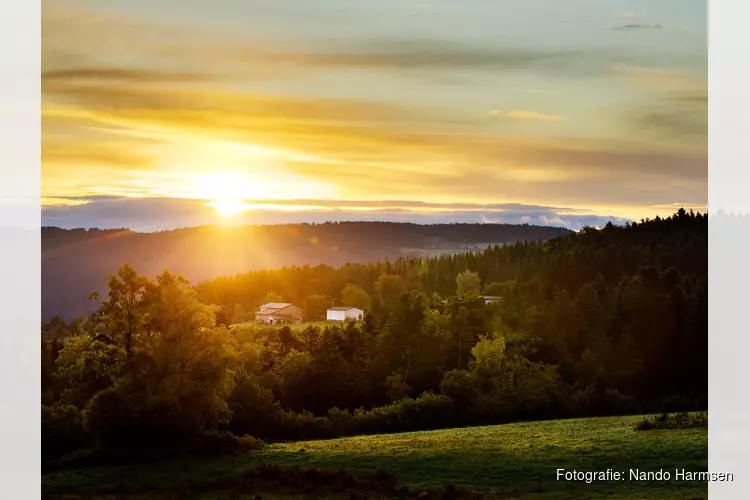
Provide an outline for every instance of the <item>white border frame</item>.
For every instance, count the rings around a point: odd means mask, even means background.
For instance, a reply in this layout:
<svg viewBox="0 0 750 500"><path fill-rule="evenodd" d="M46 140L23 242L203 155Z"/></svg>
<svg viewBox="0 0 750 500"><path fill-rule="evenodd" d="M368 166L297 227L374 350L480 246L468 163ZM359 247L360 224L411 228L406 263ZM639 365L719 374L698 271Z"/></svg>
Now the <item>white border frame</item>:
<svg viewBox="0 0 750 500"><path fill-rule="evenodd" d="M750 3L739 0L712 0L709 5L708 15L709 51L709 209L712 216L709 223L709 405L709 470L713 472L727 471L734 473L734 482L709 482L709 498L744 499L750 497L750 459L747 451L750 444L750 392L743 368L747 368L750 345L750 317L746 306L750 281L750 267L748 263L750 244L750 216L743 219L729 217L725 213L744 214L750 213L750 195L747 188L750 184L750 94L750 61L747 56L750 46L747 27Z"/></svg>
<svg viewBox="0 0 750 500"><path fill-rule="evenodd" d="M41 497L40 372L41 239L40 215L41 153L40 149L41 119L41 6L40 0L25 0L20 2L3 1L0 14L0 121L1 182L0 187L0 307L2 313L2 326L0 334L0 445L0 486L3 498L37 498Z"/></svg>

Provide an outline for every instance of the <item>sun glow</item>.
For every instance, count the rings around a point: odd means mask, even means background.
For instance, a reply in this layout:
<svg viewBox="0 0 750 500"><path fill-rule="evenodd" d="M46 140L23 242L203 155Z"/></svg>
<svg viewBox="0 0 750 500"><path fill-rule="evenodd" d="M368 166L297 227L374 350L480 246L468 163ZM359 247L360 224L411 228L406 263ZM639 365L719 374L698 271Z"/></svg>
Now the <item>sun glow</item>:
<svg viewBox="0 0 750 500"><path fill-rule="evenodd" d="M251 208L245 201L257 194L257 187L253 185L252 180L246 176L232 171L226 171L209 175L202 175L197 181L200 185L200 190L209 201L206 205L212 207L220 217L232 218Z"/></svg>
<svg viewBox="0 0 750 500"><path fill-rule="evenodd" d="M233 200L219 200L208 203L207 205L213 208L219 216L226 218L232 218L249 209L248 205L241 201Z"/></svg>

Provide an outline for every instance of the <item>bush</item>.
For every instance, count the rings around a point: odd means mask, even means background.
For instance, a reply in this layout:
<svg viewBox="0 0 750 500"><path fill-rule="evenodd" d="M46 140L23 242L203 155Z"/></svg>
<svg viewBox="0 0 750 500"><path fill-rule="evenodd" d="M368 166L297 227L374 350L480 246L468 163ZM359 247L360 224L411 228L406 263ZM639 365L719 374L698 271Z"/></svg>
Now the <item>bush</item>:
<svg viewBox="0 0 750 500"><path fill-rule="evenodd" d="M429 430L454 426L456 422L455 408L452 400L446 396L428 392L415 399L406 398L386 406L375 408L369 411L359 410L345 423L345 432L348 435L388 433Z"/></svg>
<svg viewBox="0 0 750 500"><path fill-rule="evenodd" d="M229 426L229 430L237 435L248 434L259 436L271 436L278 424L282 411L278 402L274 400L273 392L264 387L253 377L245 376L238 380L229 399L232 415Z"/></svg>
<svg viewBox="0 0 750 500"><path fill-rule="evenodd" d="M237 436L229 432L223 431L211 431L198 438L189 445L188 450L191 454L204 455L220 455L241 454L260 449L262 448L264 443L249 435Z"/></svg>
<svg viewBox="0 0 750 500"><path fill-rule="evenodd" d="M623 394L619 391L615 389L607 389L605 392L605 404L609 414L614 415L621 415L634 412L637 408L637 403L635 398Z"/></svg>
<svg viewBox="0 0 750 500"><path fill-rule="evenodd" d="M327 439L341 436L332 430L331 422L328 418L315 416L311 413L307 412L300 412L282 411L279 415L276 427L268 436L274 439L289 440L298 440Z"/></svg>
<svg viewBox="0 0 750 500"><path fill-rule="evenodd" d="M584 417L634 414L638 412L638 405L637 401L634 397L626 395L615 389L598 389L592 385L588 385L585 389L576 389L571 391L563 404L567 415L574 417Z"/></svg>
<svg viewBox="0 0 750 500"><path fill-rule="evenodd" d="M690 399L685 397L680 394L676 394L664 399L661 403L659 410L670 413L681 412L685 412L703 408L697 408L695 402Z"/></svg>
<svg viewBox="0 0 750 500"><path fill-rule="evenodd" d="M277 411L274 415L274 421L263 428L263 434L255 434L264 439L285 440L327 439L347 436L428 430L452 427L457 425L455 406L452 400L446 396L428 392L415 399L407 398L383 407L377 407L370 410L361 409L351 412L345 409L331 408L325 417L314 415L308 412Z"/></svg>
<svg viewBox="0 0 750 500"><path fill-rule="evenodd" d="M692 414L688 413L671 414L665 413L658 416L650 416L646 417L634 425L634 430L638 431L676 429L708 428L708 417L707 413L696 413Z"/></svg>
<svg viewBox="0 0 750 500"><path fill-rule="evenodd" d="M41 432L42 452L45 457L59 456L74 451L91 446L92 442L91 438L84 428L79 410L74 405L60 405L56 406L41 406Z"/></svg>
<svg viewBox="0 0 750 500"><path fill-rule="evenodd" d="M201 436L202 430L195 421L185 417L171 405L165 401L150 400L131 394L125 394L114 387L100 392L91 399L84 412L84 427L95 440L97 446L104 449L131 450L149 450L179 446Z"/></svg>

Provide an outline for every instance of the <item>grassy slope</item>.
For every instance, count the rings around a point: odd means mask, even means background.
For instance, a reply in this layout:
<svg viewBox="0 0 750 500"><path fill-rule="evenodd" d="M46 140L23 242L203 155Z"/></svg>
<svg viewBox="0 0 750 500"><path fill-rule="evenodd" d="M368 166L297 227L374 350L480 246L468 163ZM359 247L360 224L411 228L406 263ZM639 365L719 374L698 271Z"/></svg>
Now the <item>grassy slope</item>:
<svg viewBox="0 0 750 500"><path fill-rule="evenodd" d="M615 483L572 483L555 480L556 468L603 471L609 468L626 473L632 468L647 470L668 469L674 477L674 469L707 470L707 431L703 429L635 432L631 427L640 417L612 417L511 424L507 425L348 438L334 440L273 444L260 451L243 456L204 461L176 461L159 465L93 468L85 470L63 471L43 476L43 486L48 492L66 486L79 493L96 486L121 484L157 486L169 488L189 482L197 483L222 476L237 475L259 464L345 469L356 474L381 470L391 473L403 484L431 487L452 483L506 498L615 498L626 499L707 498L706 484L619 481Z"/></svg>

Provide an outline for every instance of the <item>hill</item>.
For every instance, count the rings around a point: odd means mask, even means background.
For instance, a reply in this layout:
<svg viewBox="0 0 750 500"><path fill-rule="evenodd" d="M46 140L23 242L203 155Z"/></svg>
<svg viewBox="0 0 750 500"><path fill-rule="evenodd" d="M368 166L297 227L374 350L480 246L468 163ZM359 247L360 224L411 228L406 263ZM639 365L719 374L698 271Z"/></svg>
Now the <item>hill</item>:
<svg viewBox="0 0 750 500"><path fill-rule="evenodd" d="M89 494L106 487L107 493L129 493L128 498L175 498L178 492L202 492L201 498L260 498L298 498L392 498L377 491L373 496L346 496L352 491L335 491L330 482L335 473L328 473L329 485L315 492L311 473L304 483L308 491L289 491L277 484L254 484L246 478L260 466L301 467L334 471L342 469L357 476L383 472L404 486L437 488L449 483L483 494L482 498L562 499L609 498L629 499L708 498L706 483L675 481L674 470L707 471L708 429L681 429L654 431L634 431L633 426L641 417L630 416L519 423L505 425L357 437L320 441L277 443L239 457L208 460L189 459L166 463L62 471L42 476L44 493ZM662 469L671 473L670 481L597 481L593 483L558 481L555 474L559 468L582 471L605 471L609 469L628 474L630 469L653 471ZM402 494L393 498L409 498Z"/></svg>
<svg viewBox="0 0 750 500"><path fill-rule="evenodd" d="M92 291L105 292L109 274L113 273L127 261L142 274L152 276L166 268L195 282L215 277L249 271L321 264L340 266L352 262L367 262L403 256L435 255L484 249L489 245L528 241L540 241L571 233L568 229L523 225L487 224L448 224L426 225L379 222L347 222L341 223L230 227L208 226L150 233L140 233L124 229L80 229L68 230L52 227L42 227L42 318L46 320L57 314L68 319L93 312L95 306L86 299Z"/></svg>

